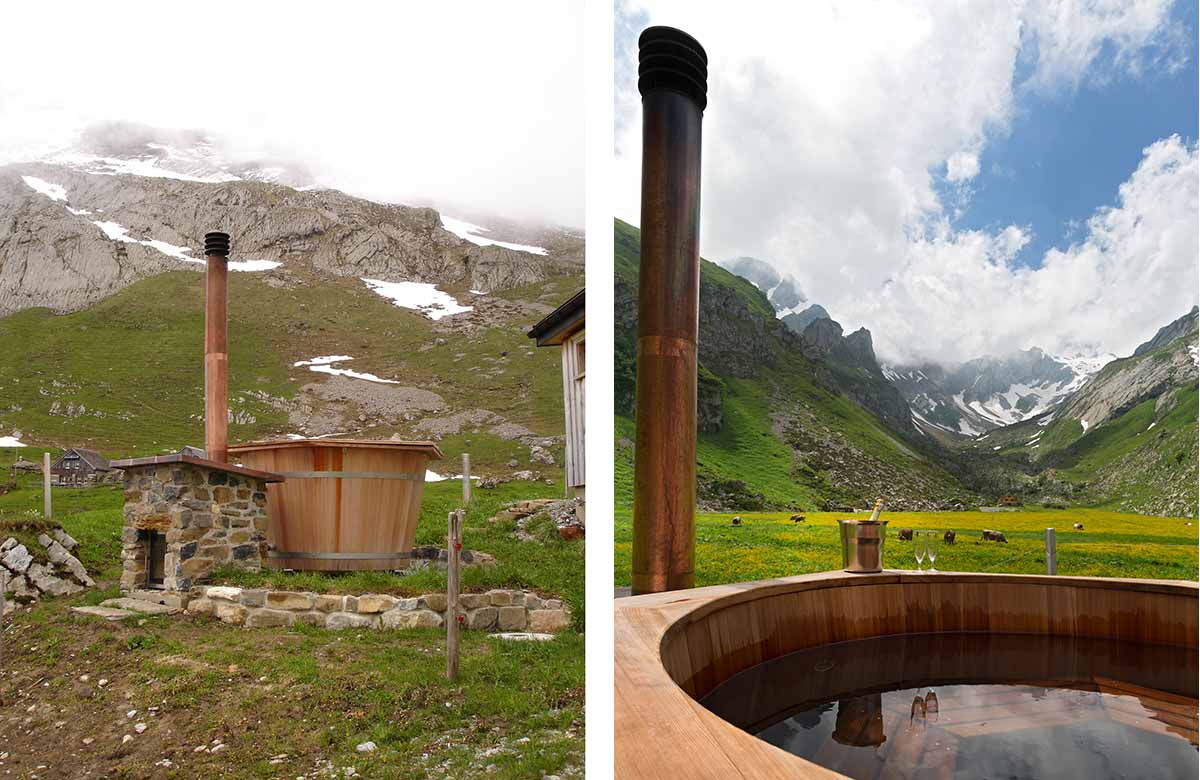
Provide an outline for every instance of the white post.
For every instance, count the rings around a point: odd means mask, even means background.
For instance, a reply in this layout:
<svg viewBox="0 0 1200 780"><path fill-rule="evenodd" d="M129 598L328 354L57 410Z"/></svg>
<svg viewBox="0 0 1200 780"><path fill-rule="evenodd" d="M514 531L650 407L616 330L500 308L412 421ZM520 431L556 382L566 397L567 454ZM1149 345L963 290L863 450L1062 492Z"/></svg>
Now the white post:
<svg viewBox="0 0 1200 780"><path fill-rule="evenodd" d="M1057 575L1057 568L1056 535L1054 528L1046 528L1045 533L1046 565L1048 575Z"/></svg>
<svg viewBox="0 0 1200 780"><path fill-rule="evenodd" d="M52 519L51 492L51 467L50 454L47 452L43 454L43 472L44 494L44 516L46 520Z"/></svg>
<svg viewBox="0 0 1200 780"><path fill-rule="evenodd" d="M468 453L463 453L462 458L462 474L463 502L464 506L469 505L471 496L470 475L470 457Z"/></svg>
<svg viewBox="0 0 1200 780"><path fill-rule="evenodd" d="M460 628L458 620L459 592L459 555L461 547L461 526L462 510L449 512L447 543L448 604L446 614L447 638L447 679L453 682L457 680L459 655L459 634Z"/></svg>

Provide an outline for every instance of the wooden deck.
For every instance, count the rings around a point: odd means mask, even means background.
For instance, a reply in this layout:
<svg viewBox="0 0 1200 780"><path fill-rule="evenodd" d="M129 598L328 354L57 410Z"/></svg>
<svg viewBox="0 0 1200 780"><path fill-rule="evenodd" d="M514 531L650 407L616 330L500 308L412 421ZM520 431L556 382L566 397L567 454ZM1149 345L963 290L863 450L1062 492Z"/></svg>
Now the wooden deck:
<svg viewBox="0 0 1200 780"><path fill-rule="evenodd" d="M840 774L776 748L711 713L696 701L736 673L787 653L834 642L918 632L986 632L1110 638L1196 648L1198 635L1197 584L1192 582L981 574L888 572L869 576L829 572L785 579L727 585L618 599L615 606L615 721L617 777L684 780L712 778L817 779L844 778ZM1191 721L1175 723L1159 720L1164 728L1195 730L1194 712ZM908 718L910 713L886 713L884 718ZM905 750L899 739L891 749Z"/></svg>

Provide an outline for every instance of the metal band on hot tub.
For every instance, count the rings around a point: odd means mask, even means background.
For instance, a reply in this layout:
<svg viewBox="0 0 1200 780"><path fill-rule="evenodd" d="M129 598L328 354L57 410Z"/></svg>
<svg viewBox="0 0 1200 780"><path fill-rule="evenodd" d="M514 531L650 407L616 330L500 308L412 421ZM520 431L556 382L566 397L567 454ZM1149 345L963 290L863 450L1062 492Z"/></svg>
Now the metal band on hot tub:
<svg viewBox="0 0 1200 780"><path fill-rule="evenodd" d="M287 478L338 478L361 479L382 479L416 481L424 482L426 477L422 474L417 474L390 472L362 472L340 471L282 471L276 473Z"/></svg>
<svg viewBox="0 0 1200 780"><path fill-rule="evenodd" d="M334 552L330 553L308 552L293 552L273 550L269 550L266 555L271 558L286 558L332 560L373 560L396 559L411 559L411 553L404 552L390 553L355 552Z"/></svg>

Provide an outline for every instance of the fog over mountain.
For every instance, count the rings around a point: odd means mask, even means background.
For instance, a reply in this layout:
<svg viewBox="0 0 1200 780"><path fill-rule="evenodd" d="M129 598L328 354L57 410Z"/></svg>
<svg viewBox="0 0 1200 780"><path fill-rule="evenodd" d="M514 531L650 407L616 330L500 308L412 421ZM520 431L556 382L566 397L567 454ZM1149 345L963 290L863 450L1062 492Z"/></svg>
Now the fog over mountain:
<svg viewBox="0 0 1200 780"><path fill-rule="evenodd" d="M217 0L204 6L201 22L188 6L142 4L142 12L113 13L106 5L73 4L70 24L61 23L62 8L43 4L18 4L6 9L6 28L30 34L11 35L0 53L0 121L0 164L25 161L98 140L109 146L143 141L138 125L177 135L172 146L191 149L198 133L230 164L285 160L283 178L300 173L372 201L438 206L442 204L519 219L577 227L583 225L584 112L581 3L474 4L467 20L460 9L437 4L350 4L311 23L315 9L299 3L284 13L277 7Z"/></svg>

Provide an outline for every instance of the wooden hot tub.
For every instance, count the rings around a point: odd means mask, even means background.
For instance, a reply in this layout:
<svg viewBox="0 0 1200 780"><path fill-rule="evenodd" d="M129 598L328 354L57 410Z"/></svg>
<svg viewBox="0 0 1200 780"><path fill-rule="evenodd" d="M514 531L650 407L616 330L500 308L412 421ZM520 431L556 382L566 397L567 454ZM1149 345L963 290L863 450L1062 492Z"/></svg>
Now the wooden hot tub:
<svg viewBox="0 0 1200 780"><path fill-rule="evenodd" d="M286 481L269 486L267 495L268 531L268 556L263 564L271 568L327 571L404 569L408 566L421 506L427 463L443 456L434 442L413 442L317 439L297 439L248 443L229 447L230 459L251 468L280 474Z"/></svg>
<svg viewBox="0 0 1200 780"><path fill-rule="evenodd" d="M739 673L797 650L867 638L956 632L1112 639L1196 649L1199 638L1196 582L997 574L888 572L864 575L829 572L766 581L738 583L623 598L615 602L615 711L616 777L628 780L666 777L691 780L769 779L776 780L846 780L844 775L777 748L714 714L697 701ZM901 664L898 671L921 673L921 663ZM746 694L771 697L778 692L755 690Z"/></svg>

